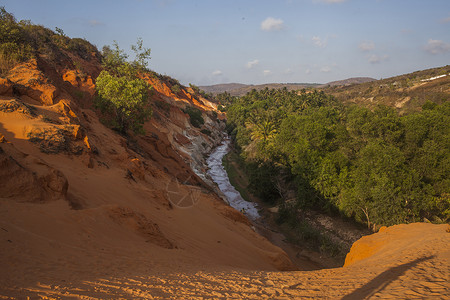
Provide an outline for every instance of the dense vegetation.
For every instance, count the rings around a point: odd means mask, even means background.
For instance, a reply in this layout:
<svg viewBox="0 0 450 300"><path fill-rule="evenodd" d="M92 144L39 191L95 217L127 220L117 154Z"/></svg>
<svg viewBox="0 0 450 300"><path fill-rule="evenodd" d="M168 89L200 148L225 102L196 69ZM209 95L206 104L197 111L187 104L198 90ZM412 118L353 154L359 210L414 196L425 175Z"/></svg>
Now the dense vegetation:
<svg viewBox="0 0 450 300"><path fill-rule="evenodd" d="M137 44L131 47L136 55L135 61L129 62L127 60L128 56L115 43L114 48L105 46L102 52L103 56L103 65L104 69L99 75L96 80L96 88L98 95L96 99L96 104L105 114L106 121L114 128L125 135L129 129L136 133L143 133L143 123L151 116L151 109L148 104L150 87L148 83L139 77L140 73L147 71L147 61L150 56L150 49L144 49L142 40L140 38Z"/></svg>
<svg viewBox="0 0 450 300"><path fill-rule="evenodd" d="M450 102L440 104L426 103L421 111L401 116L392 107L378 106L372 110L358 106L343 106L332 97L322 92L290 92L286 89L253 91L236 100L228 108L228 128L247 163L247 170L250 175L250 189L266 201L280 204L280 219L287 218L301 208L312 208L339 212L371 227L418 221L425 218L437 221L447 221L450 217ZM288 190L293 188L296 192L296 200L287 199Z"/></svg>
<svg viewBox="0 0 450 300"><path fill-rule="evenodd" d="M49 61L59 61L70 60L67 53L72 53L86 60L99 59L99 53L96 47L91 44L84 39L67 37L61 29L56 28L56 32L42 26L33 24L30 21L24 20L18 22L13 15L7 12L4 7L0 7L0 76L6 76L9 70L19 63L38 56L39 55L48 58Z"/></svg>

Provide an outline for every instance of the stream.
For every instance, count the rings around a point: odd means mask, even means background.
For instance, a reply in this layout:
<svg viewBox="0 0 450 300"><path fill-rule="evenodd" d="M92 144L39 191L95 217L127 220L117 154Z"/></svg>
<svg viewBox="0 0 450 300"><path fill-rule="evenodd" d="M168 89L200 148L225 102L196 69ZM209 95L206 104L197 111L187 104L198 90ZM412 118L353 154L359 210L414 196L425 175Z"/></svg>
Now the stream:
<svg viewBox="0 0 450 300"><path fill-rule="evenodd" d="M222 160L225 155L229 152L230 143L230 139L225 139L220 146L217 147L210 155L207 160L208 170L208 174L218 186L219 188L225 196L230 206L237 210L242 212L249 218L253 221L255 221L260 218L260 214L258 212L258 208L256 203L246 201L242 197L238 191L234 187L230 182L228 175L222 164Z"/></svg>
<svg viewBox="0 0 450 300"><path fill-rule="evenodd" d="M324 259L319 254L312 251L301 248L286 241L286 237L276 229L272 222L268 222L267 215L263 216L259 213L258 204L244 200L240 194L230 182L228 175L222 164L222 159L230 150L230 139L225 139L210 155L206 161L208 168L207 173L218 186L221 192L225 195L226 199L230 206L239 211L243 212L253 223L255 231L265 237L275 245L283 249L296 267L296 270L315 270L325 268Z"/></svg>

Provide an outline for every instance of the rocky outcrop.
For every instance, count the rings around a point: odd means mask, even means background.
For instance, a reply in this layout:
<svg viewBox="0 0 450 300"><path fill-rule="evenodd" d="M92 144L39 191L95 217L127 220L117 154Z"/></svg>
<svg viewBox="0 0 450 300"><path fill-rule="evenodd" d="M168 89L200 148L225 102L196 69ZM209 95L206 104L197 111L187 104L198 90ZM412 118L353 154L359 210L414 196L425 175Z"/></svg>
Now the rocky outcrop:
<svg viewBox="0 0 450 300"><path fill-rule="evenodd" d="M34 117L35 115L35 110L33 107L15 99L7 101L5 101L0 103L0 111L6 113L18 112L25 115L29 117Z"/></svg>
<svg viewBox="0 0 450 300"><path fill-rule="evenodd" d="M8 80L14 83L13 92L17 96L24 95L45 105L51 105L55 104L55 99L58 95L59 91L41 71L38 67L36 59L33 59L28 62L21 64L17 66L9 72Z"/></svg>
<svg viewBox="0 0 450 300"><path fill-rule="evenodd" d="M4 78L0 78L0 95L11 96L13 96L13 83L9 80Z"/></svg>
<svg viewBox="0 0 450 300"><path fill-rule="evenodd" d="M68 181L62 172L51 167L43 161L35 157L27 156L20 152L11 145L3 142L0 146L0 197L13 199L20 202L43 203L65 198L68 190Z"/></svg>

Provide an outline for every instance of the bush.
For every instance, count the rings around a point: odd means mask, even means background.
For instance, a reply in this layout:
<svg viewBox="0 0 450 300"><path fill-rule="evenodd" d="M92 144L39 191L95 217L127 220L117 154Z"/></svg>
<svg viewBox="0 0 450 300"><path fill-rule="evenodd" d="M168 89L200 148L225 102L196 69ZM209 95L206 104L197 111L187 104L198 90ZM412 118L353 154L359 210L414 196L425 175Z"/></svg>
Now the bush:
<svg viewBox="0 0 450 300"><path fill-rule="evenodd" d="M181 88L180 85L176 84L171 86L171 91L175 94L177 94L181 92Z"/></svg>
<svg viewBox="0 0 450 300"><path fill-rule="evenodd" d="M26 61L33 57L31 47L28 45L20 45L13 43L4 43L0 45L0 76L5 76L9 70L19 63Z"/></svg>
<svg viewBox="0 0 450 300"><path fill-rule="evenodd" d="M26 35L23 29L12 14L7 12L4 7L0 7L0 76L4 76L12 68L17 64L33 57L33 50L31 46L26 43Z"/></svg>
<svg viewBox="0 0 450 300"><path fill-rule="evenodd" d="M83 58L88 60L92 57L99 57L98 49L86 40L78 38L71 39L65 35L62 29L56 28L56 33L51 30L40 25L36 25L27 20L22 20L18 23L14 16L6 11L4 7L0 6L0 76L4 76L9 70L19 63L23 62L35 57L38 53L45 57L52 62L62 62L70 59L65 51L69 51Z"/></svg>
<svg viewBox="0 0 450 300"><path fill-rule="evenodd" d="M98 95L96 102L97 107L101 109L103 113L107 113L111 118L111 126L123 134L126 134L129 128L136 133L143 133L143 124L150 116L152 111L148 104L148 95L150 87L147 82L139 78L138 74L147 64L142 60L149 55L151 49L144 49L142 53L137 53L138 60L131 62L126 62L127 56L115 43L115 50L108 47L104 47L104 69L96 79L96 88ZM131 48L134 50L142 50L142 41L139 39L137 47Z"/></svg>
<svg viewBox="0 0 450 300"><path fill-rule="evenodd" d="M75 53L82 58L86 60L91 60L92 58L92 53L93 53L97 54L98 52L97 48L93 45L84 39L78 38L74 38L70 40L68 44L68 50Z"/></svg>
<svg viewBox="0 0 450 300"><path fill-rule="evenodd" d="M189 106L184 109L184 112L188 114L190 118L190 123L195 127L199 128L204 124L204 120L202 116L202 112L198 109L193 107L189 107Z"/></svg>

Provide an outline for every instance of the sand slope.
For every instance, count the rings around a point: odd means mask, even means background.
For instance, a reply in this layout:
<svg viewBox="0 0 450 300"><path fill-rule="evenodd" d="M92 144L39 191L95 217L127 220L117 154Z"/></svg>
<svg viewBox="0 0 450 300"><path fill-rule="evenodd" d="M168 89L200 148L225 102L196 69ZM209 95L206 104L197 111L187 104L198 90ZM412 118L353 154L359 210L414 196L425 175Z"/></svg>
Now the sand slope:
<svg viewBox="0 0 450 300"><path fill-rule="evenodd" d="M213 262L207 265L195 265L195 261L169 260L162 260L160 255L152 258L136 256L129 252L113 253L109 250L91 251L89 259L79 251L80 261L70 263L68 258L45 264L42 260L39 266L29 266L27 270L28 285L15 286L12 278L10 287L1 289L1 295L14 296L30 295L35 296L63 297L74 296L89 299L122 298L183 299L221 298L226 299L296 299L300 298L357 299L373 298L398 299L449 299L449 250L450 234L445 231L446 225L412 224L401 227L391 227L388 232L364 238L366 243L372 245L382 238L386 241L381 247L388 249L389 254L383 254L383 250L367 258L342 268L303 272L280 272L252 271L230 266L219 266ZM417 233L424 237L417 242ZM39 279L35 282L31 281L37 274ZM43 259L47 254L40 254L39 258ZM85 265L81 262L89 261L91 265ZM357 246L352 252L359 251Z"/></svg>

